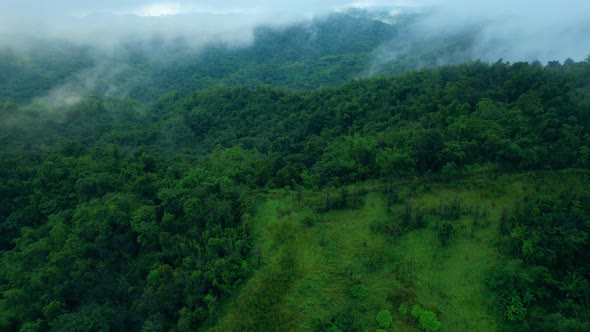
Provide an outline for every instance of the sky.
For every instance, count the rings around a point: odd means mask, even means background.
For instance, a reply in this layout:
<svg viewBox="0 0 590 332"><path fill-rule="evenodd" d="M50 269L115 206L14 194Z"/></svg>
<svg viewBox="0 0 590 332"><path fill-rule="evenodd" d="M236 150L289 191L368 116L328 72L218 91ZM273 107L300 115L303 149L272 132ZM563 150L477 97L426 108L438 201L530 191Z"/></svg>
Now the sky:
<svg viewBox="0 0 590 332"><path fill-rule="evenodd" d="M569 56L577 60L584 59L590 52L590 21L587 16L590 11L590 0L564 0L560 1L538 0L305 0L272 1L268 0L218 0L214 1L160 0L0 0L0 45L15 44L23 35L41 38L60 38L77 42L105 45L115 44L123 37L142 37L154 35L171 39L181 36L193 41L197 45L214 38L232 44L249 43L252 38L252 28L259 24L282 24L311 17L347 7L397 6L433 8L433 14L416 28L415 32L432 35L468 28L474 24L485 23L486 28L481 31L479 37L482 52L488 57L521 60L536 58L540 60L563 59Z"/></svg>

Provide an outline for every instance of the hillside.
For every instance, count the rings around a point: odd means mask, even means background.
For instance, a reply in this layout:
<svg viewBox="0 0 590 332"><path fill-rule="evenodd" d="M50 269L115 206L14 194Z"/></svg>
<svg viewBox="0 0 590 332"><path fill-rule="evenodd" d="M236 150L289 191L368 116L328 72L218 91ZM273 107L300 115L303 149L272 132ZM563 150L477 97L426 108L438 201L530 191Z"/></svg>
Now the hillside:
<svg viewBox="0 0 590 332"><path fill-rule="evenodd" d="M520 175L494 176L482 170L452 184L429 181L393 182L389 188L368 182L332 191L336 199L330 211L318 212L315 205L324 208L329 189L321 193L274 192L260 207L252 228L261 257L260 268L245 285L213 331L236 330L360 331L381 329L395 331L450 331L513 331L570 329L582 331L589 325L566 317L569 310L586 310L574 302L560 303L561 312L547 312L546 301L572 282L587 285L577 269L567 270L573 260L561 261L569 245L560 241L565 232L581 230L569 228L582 220L562 219L574 211L562 204L573 197L589 200L587 185L590 175L587 171L545 172L528 172ZM412 309L417 305L430 312L429 320L412 317ZM393 316L391 325L381 324L376 316L385 309ZM551 204L550 210L531 215L527 213L547 203ZM586 232L574 235L577 248L582 248ZM542 231L536 223L539 217L553 224ZM393 188L395 198L390 201L388 189ZM527 250L531 234L536 242ZM564 281L552 281L554 272ZM570 196L564 200L552 200L557 196ZM548 258L550 252L558 257Z"/></svg>
<svg viewBox="0 0 590 332"><path fill-rule="evenodd" d="M589 242L590 92L590 61L562 63L493 63L473 62L406 73L402 75L355 80L342 85L302 91L268 86L213 86L189 95L171 92L152 104L119 97L83 97L70 105L33 104L22 106L8 102L0 104L0 293L0 330L297 330L336 331L391 330L588 331L590 251Z"/></svg>

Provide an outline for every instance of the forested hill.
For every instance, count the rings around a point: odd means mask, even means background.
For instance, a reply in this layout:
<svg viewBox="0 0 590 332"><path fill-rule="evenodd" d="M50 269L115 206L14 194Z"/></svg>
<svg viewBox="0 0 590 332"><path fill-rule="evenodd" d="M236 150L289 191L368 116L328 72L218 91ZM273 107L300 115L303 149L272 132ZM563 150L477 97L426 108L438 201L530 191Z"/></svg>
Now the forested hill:
<svg viewBox="0 0 590 332"><path fill-rule="evenodd" d="M270 261L252 231L261 202L278 188L296 188L317 213L361 204L362 193L347 194L347 186L375 180L375 186L405 183L407 195L421 195L415 184L442 182L460 190L471 174L506 175L541 171L548 178L562 174L548 172L576 168L571 188L524 200L522 209L510 214L511 209L502 211L500 243L508 244L494 256L523 262L491 282L489 302L479 302L505 330L543 330L559 324L580 332L588 327L589 215L588 169L590 165L590 62L566 63L475 63L412 72L398 76L356 80L339 87L299 92L266 86L253 88L215 86L188 96L172 92L148 107L130 99L88 97L75 104L58 108L37 104L21 107L12 103L0 104L0 141L0 330L194 330L214 327L228 309L229 299L237 301L236 320L224 319L226 329L298 328L280 319L292 307L275 295L290 289L301 275L296 272L297 251L268 249L281 255ZM351 305L369 300L367 287L355 280L349 309L311 320L307 328L357 330L367 326L378 328L368 305ZM439 217L437 213L399 226L396 220L414 220L411 201L387 222L371 228L375 238L423 227ZM421 303L427 309L413 308L414 321L394 313L400 327L432 323L431 330L436 331L433 303ZM261 282L268 292L236 300L237 293L260 268L265 268ZM390 306L419 301L417 288L408 287L387 300ZM445 244L452 236L452 221L463 213L440 214L448 221L438 234ZM386 195L388 207L402 197ZM290 229L275 225L277 236ZM337 199L329 195L332 189L342 193ZM380 269L368 268L364 273L378 273Z"/></svg>
<svg viewBox="0 0 590 332"><path fill-rule="evenodd" d="M214 46L207 48L198 56L175 63L165 65L155 73L154 77L161 77L157 85L173 87L172 91L187 93L216 84L254 86L262 84L309 90L324 85L333 86L341 84L361 76L368 66L377 47L387 41L394 38L399 27L368 18L356 17L344 14L332 14L332 15L285 27L260 27L254 30L254 43L248 47L231 49L221 46Z"/></svg>
<svg viewBox="0 0 590 332"><path fill-rule="evenodd" d="M295 92L263 86L255 89L214 87L185 98L178 95L170 95L157 102L152 111L160 122L176 123L179 127L165 129L166 134L183 133L188 136L178 140L177 147L188 150L198 148L210 151L216 144L227 147L239 145L246 149L255 149L266 154L280 156L285 164L315 175L322 186L329 183L342 184L379 176L378 168L393 169L401 173L417 173L437 172L444 168L491 162L512 170L561 169L574 166L587 167L586 148L588 144L588 62L574 63L568 60L565 64L551 63L544 67L540 63L488 64L479 62L416 72L394 77L384 77L350 82L338 88L324 88L310 92ZM393 157L400 164L393 167L377 164L386 156ZM361 149L356 157L346 153L351 147ZM282 179L279 186L290 184L291 179ZM354 159L330 160L337 157Z"/></svg>

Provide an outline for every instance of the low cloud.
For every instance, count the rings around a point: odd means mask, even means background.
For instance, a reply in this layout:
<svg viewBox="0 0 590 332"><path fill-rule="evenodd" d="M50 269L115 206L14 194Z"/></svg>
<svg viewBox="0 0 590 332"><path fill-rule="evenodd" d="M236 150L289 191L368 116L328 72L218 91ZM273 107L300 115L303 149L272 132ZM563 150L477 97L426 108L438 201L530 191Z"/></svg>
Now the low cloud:
<svg viewBox="0 0 590 332"><path fill-rule="evenodd" d="M425 67L460 63L471 60L482 60L488 62L494 62L500 59L511 62L528 61L539 61L543 63L556 60L562 62L568 58L578 61L584 60L590 53L590 21L585 14L590 12L590 2L567 0L551 4L544 2L525 0L510 1L506 0L484 1L449 0L430 0L420 7L421 17L410 24L402 27L391 42L385 43L376 51L372 62L365 74L369 76L379 73L384 74L396 73Z"/></svg>
<svg viewBox="0 0 590 332"><path fill-rule="evenodd" d="M102 62L91 68L76 73L68 78L66 82L54 87L44 95L35 99L35 101L44 105L48 105L56 107L75 105L90 93L106 96L124 96L128 94L130 90L137 86L141 83L145 84L150 79L147 77L141 77L131 74L132 70L128 65L114 62Z"/></svg>
<svg viewBox="0 0 590 332"><path fill-rule="evenodd" d="M59 39L101 47L117 45L123 40L130 38L143 38L148 39L154 37L169 39L183 38L194 46L199 46L206 42L214 40L229 44L243 45L251 41L253 28L259 24L280 25L324 14L335 9L351 6L349 1L331 0L318 2L308 0L279 2L267 0L242 1L234 0L222 0L214 2L192 1L182 0L178 1L106 0L94 2L71 0L40 1L36 0L11 0L0 5L0 45L14 46L24 39L32 37L39 39ZM374 5L393 3L388 1L382 2L377 1L369 4Z"/></svg>

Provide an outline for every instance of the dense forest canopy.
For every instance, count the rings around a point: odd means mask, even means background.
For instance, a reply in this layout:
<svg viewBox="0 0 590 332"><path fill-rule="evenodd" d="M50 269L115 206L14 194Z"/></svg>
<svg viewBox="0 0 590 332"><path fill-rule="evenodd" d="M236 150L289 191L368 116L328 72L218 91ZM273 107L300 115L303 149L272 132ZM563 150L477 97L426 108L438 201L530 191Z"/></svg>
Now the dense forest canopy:
<svg viewBox="0 0 590 332"><path fill-rule="evenodd" d="M0 324L6 329L167 329L190 330L213 326L223 312L224 304L261 265L250 228L260 193L285 187L300 191L336 190L330 209L342 206L337 189L374 179L387 184L414 178L417 183L442 181L460 186L462 179L478 169L491 170L492 174L557 171L571 168L588 169L590 162L589 108L590 62L566 63L473 63L429 69L398 76L356 80L339 87L300 92L272 87L212 87L187 96L168 94L148 108L130 99L88 97L73 106L55 108L37 104L21 107L12 103L2 103L1 211L2 289ZM499 236L506 259L519 260L520 265L496 277L491 288L501 308L510 300L525 308L505 316L501 309L497 318L512 329L542 329L563 324L580 331L588 327L588 202L590 194L584 185L570 192L563 191L528 198L504 218ZM277 276L286 287L291 282L279 270ZM589 173L580 173L580 180L587 184ZM287 254L283 268L290 269Z"/></svg>
<svg viewBox="0 0 590 332"><path fill-rule="evenodd" d="M128 40L110 53L71 42L38 40L25 51L0 47L0 297L0 331L287 331L589 331L590 319L590 55L583 61L516 62L470 60L479 42L477 29L419 38L410 28L423 14L412 11L394 15L387 11L350 10L286 25L257 27L251 44L237 46L211 42L195 50L183 39Z"/></svg>

